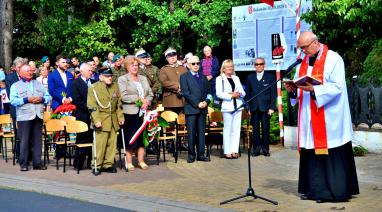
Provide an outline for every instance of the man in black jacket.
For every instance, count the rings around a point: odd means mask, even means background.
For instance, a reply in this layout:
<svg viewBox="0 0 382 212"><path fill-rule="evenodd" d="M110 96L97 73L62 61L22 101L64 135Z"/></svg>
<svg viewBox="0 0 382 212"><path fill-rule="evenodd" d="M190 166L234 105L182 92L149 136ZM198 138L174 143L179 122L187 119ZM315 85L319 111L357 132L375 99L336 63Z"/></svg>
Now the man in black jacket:
<svg viewBox="0 0 382 212"><path fill-rule="evenodd" d="M73 104L76 106L76 113L75 111L76 120L83 121L90 127L91 120L90 117L90 113L87 107L87 100L88 88L91 84L90 78L92 74L92 70L91 66L87 63L83 63L80 67L80 71L81 75L77 79L72 82L71 87ZM91 160L92 155L91 148L87 149L79 151L79 158L74 160L74 167L77 168L79 167L81 169L87 156L87 167L90 168ZM77 138L76 143L91 143L93 138L91 129L87 132L77 134Z"/></svg>
<svg viewBox="0 0 382 212"><path fill-rule="evenodd" d="M247 81L246 86L246 98L249 99L257 94L264 89L269 88L257 97L250 101L249 105L251 113L251 123L253 127L252 151L252 155L255 156L261 155L260 154L261 149L264 156L270 156L269 150L270 134L270 120L271 116L274 112L276 107L276 86L269 87L270 84L276 80L273 74L264 71L265 66L265 62L264 58L255 58L255 65L256 73L250 74ZM262 138L260 140L260 121L261 123Z"/></svg>
<svg viewBox="0 0 382 212"><path fill-rule="evenodd" d="M200 62L198 56L193 56L188 59L187 63L188 71L180 76L180 87L182 91L183 96L185 100L184 108L184 112L186 116L186 123L188 131L188 158L187 162L190 163L194 162L196 157L195 146L196 144L197 148L197 161L208 161L208 158L204 156L205 150L205 130L206 116L208 112L208 105L212 98L208 81L206 77L199 71Z"/></svg>

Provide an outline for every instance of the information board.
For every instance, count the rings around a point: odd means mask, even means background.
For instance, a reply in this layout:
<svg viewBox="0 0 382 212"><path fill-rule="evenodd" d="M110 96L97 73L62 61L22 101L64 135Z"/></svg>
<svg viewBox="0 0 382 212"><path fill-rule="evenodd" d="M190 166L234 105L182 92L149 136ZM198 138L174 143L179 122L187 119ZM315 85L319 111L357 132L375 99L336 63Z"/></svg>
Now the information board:
<svg viewBox="0 0 382 212"><path fill-rule="evenodd" d="M232 40L233 58L235 69L235 71L247 71L254 70L254 63L253 59L257 57L261 57L265 58L266 64L266 70L276 70L276 65L272 63L272 44L271 35L277 33L284 33L286 44L286 54L280 67L284 71L289 65L296 61L297 53L296 44L297 40L296 33L296 17L283 1L276 1L273 8L265 3L234 7L232 9ZM302 2L300 14L301 14L311 11L312 7L312 0L302 0ZM308 30L310 25L301 20L301 32ZM295 1L287 1L294 11L295 9Z"/></svg>

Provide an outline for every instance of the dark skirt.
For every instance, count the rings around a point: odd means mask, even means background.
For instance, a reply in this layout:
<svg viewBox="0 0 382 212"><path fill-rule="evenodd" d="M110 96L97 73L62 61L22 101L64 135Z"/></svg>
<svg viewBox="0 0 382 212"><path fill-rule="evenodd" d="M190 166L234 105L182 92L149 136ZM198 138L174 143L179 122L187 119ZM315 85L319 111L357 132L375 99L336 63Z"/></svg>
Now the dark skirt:
<svg viewBox="0 0 382 212"><path fill-rule="evenodd" d="M335 148L329 149L329 155L315 155L314 149L306 149L302 148L300 154L300 164L299 175L298 192L313 200L340 201L345 201L349 199L354 195L359 194L359 190L356 170L354 158L352 150L352 143L350 141L344 145Z"/></svg>
<svg viewBox="0 0 382 212"><path fill-rule="evenodd" d="M126 149L134 151L138 148L140 147L144 147L143 142L143 133L139 136L135 142L131 146L129 143L130 140L133 136L138 130L142 124L143 122L142 118L137 114L124 114L125 122L123 126L124 133ZM119 140L121 141L119 145L118 146L119 148L123 148L122 139L121 137Z"/></svg>

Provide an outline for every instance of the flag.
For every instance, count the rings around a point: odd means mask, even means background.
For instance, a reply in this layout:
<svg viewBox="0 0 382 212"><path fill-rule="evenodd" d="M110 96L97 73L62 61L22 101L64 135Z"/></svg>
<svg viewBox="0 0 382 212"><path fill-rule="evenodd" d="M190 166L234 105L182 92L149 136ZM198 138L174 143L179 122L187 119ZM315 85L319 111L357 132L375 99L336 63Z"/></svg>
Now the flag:
<svg viewBox="0 0 382 212"><path fill-rule="evenodd" d="M273 7L274 5L274 0L260 0L260 1Z"/></svg>

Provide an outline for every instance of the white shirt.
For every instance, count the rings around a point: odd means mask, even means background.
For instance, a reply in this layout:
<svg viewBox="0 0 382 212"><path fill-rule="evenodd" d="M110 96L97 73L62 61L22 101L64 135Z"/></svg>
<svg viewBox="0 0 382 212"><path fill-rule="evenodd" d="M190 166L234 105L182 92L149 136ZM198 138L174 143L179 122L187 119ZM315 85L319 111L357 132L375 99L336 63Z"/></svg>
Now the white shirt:
<svg viewBox="0 0 382 212"><path fill-rule="evenodd" d="M261 73L258 73L257 71L257 78L259 82L263 77L264 73L264 72L263 70Z"/></svg>
<svg viewBox="0 0 382 212"><path fill-rule="evenodd" d="M88 85L86 86L90 86L91 84L91 82L88 78L88 80L84 77L82 75L80 76L83 81Z"/></svg>
<svg viewBox="0 0 382 212"><path fill-rule="evenodd" d="M315 103L319 109L324 106L327 139L328 143L328 148L335 148L343 145L351 140L353 132L349 105L345 77L345 72L343 59L335 52L328 50L324 68L324 81L323 85L313 86L316 98ZM303 91L303 98L298 121L299 144L301 148L314 149L313 131L311 127L321 127L319 126L312 126L310 106L310 92ZM298 97L295 99L291 99L292 106L298 102ZM294 79L298 78L298 71L301 69L299 65ZM308 74L311 74L312 67L308 67ZM298 95L299 97L300 92L298 89Z"/></svg>
<svg viewBox="0 0 382 212"><path fill-rule="evenodd" d="M238 77L234 75L231 76L234 82L235 86L235 90L233 91L231 85L228 80L225 74L222 74L216 78L216 95L218 98L224 100L222 101L221 110L223 112L230 112L234 110L235 110L231 92L238 92L240 93L240 98L236 99L237 104L237 108L241 106L243 103L243 99L246 94L244 90L240 81L239 77ZM243 111L243 108L239 109Z"/></svg>
<svg viewBox="0 0 382 212"><path fill-rule="evenodd" d="M67 80L66 71L63 71L63 72L60 70L58 70L59 73L64 83L65 87L67 87Z"/></svg>

